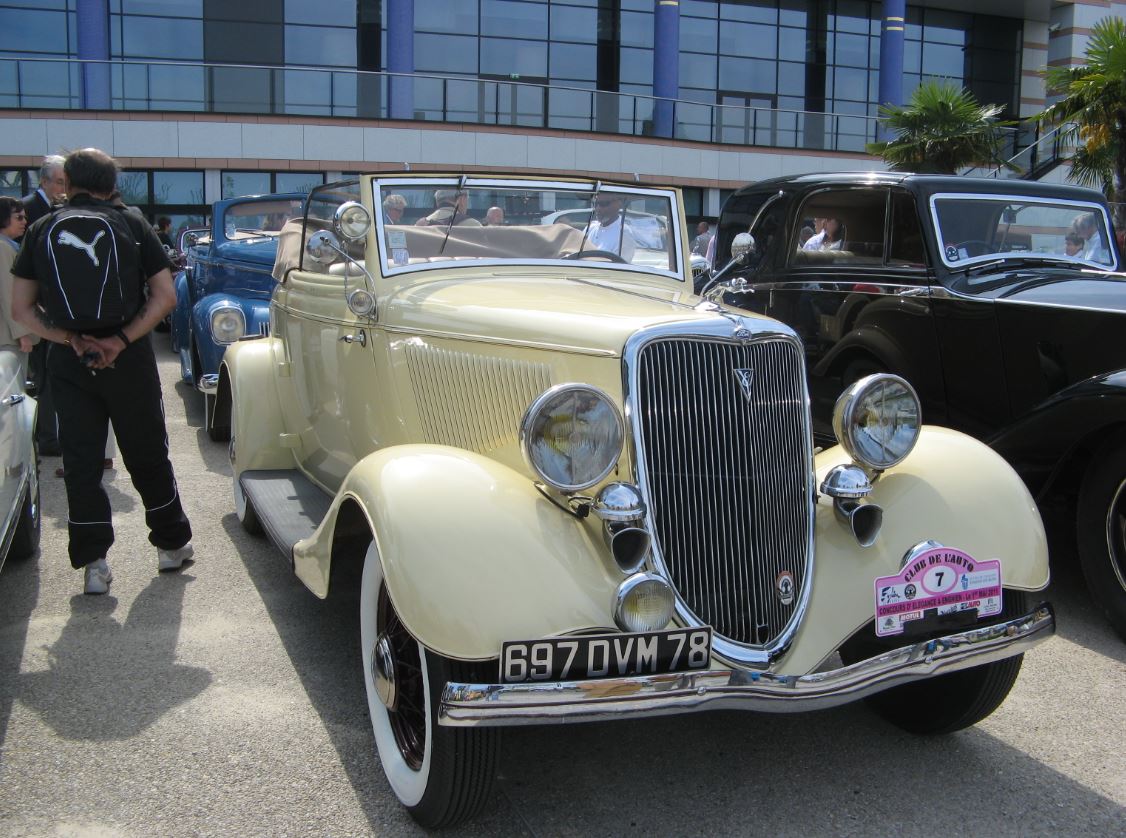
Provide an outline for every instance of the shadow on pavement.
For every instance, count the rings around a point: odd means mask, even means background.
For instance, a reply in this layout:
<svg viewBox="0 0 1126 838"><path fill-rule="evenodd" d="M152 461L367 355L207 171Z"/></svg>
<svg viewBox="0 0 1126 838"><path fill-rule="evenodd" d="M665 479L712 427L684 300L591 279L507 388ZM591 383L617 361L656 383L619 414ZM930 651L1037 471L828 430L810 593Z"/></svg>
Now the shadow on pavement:
<svg viewBox="0 0 1126 838"><path fill-rule="evenodd" d="M25 647L30 617L38 603L40 587L40 572L38 563L41 559L39 552L25 560L8 559L0 572L0 751L6 738L12 704L16 696L20 669Z"/></svg>
<svg viewBox="0 0 1126 838"><path fill-rule="evenodd" d="M16 697L35 711L56 734L64 739L90 741L127 740L150 726L164 714L201 693L212 682L209 671L176 663L176 652L185 587L195 578L182 573L158 575L136 598L123 624L114 615L118 602L112 594L94 597L77 594L70 599L70 616L57 641L47 649L48 669L20 674L15 684Z"/></svg>

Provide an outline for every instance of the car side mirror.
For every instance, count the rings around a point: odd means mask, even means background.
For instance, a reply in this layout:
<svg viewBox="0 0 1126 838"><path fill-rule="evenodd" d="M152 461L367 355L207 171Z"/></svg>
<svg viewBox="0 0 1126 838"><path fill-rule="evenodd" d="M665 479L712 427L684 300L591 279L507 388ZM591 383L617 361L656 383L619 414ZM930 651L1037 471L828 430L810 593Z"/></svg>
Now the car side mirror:
<svg viewBox="0 0 1126 838"><path fill-rule="evenodd" d="M318 231L308 238L305 249L310 259L317 264L324 265L330 265L336 261L340 255L345 255L338 239L329 231Z"/></svg>
<svg viewBox="0 0 1126 838"><path fill-rule="evenodd" d="M699 291L699 295L709 302L714 303L729 291L747 292L746 281L741 281L737 287L728 287L728 283L720 284L721 280L734 269L747 263L750 256L756 252L756 242L750 233L744 232L736 235L731 243L731 258L723 267L712 273Z"/></svg>

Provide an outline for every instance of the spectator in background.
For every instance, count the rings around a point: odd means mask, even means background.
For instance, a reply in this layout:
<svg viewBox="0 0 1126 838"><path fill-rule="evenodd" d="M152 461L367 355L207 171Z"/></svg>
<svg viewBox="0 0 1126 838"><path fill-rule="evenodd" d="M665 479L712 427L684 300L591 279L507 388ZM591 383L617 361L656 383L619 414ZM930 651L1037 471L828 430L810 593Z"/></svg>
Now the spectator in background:
<svg viewBox="0 0 1126 838"><path fill-rule="evenodd" d="M22 237L27 225L24 204L16 198L4 196L0 198L0 348L20 351L25 378L27 369L27 355L38 340L27 328L13 320L11 315L12 285L11 267L19 246L15 240Z"/></svg>
<svg viewBox="0 0 1126 838"><path fill-rule="evenodd" d="M163 245L169 248L175 249L171 236L171 232L172 222L170 218L166 216L162 216L158 218L156 228L157 236Z"/></svg>
<svg viewBox="0 0 1126 838"><path fill-rule="evenodd" d="M820 231L808 239L802 247L804 251L829 250L841 250L843 246L844 226L840 219L835 217L816 218L814 222L820 222Z"/></svg>
<svg viewBox="0 0 1126 838"><path fill-rule="evenodd" d="M506 223L503 209L498 206L493 206L488 209L486 213L484 226L502 226Z"/></svg>
<svg viewBox="0 0 1126 838"><path fill-rule="evenodd" d="M692 253L699 255L706 255L713 234L707 221L700 221L696 227L697 234L693 240L692 245Z"/></svg>
<svg viewBox="0 0 1126 838"><path fill-rule="evenodd" d="M403 214L407 204L406 200L401 194L391 194L385 198L382 205L383 207L384 224L401 224Z"/></svg>
<svg viewBox="0 0 1126 838"><path fill-rule="evenodd" d="M64 158L58 154L45 157L39 171L39 186L37 190L23 197L22 202L25 210L28 227L39 218L49 213L52 209L65 201L65 182L63 170Z"/></svg>
<svg viewBox="0 0 1126 838"><path fill-rule="evenodd" d="M1074 219L1071 232L1083 238L1086 245L1079 258L1106 264L1111 264L1109 244L1104 240L1095 213L1084 213Z"/></svg>
<svg viewBox="0 0 1126 838"><path fill-rule="evenodd" d="M467 192L454 189L438 189L434 196L436 209L425 219L428 225L451 226L482 226L481 223L467 214Z"/></svg>
<svg viewBox="0 0 1126 838"><path fill-rule="evenodd" d="M39 454L43 456L60 456L61 450L58 439L57 424L50 383L47 374L47 357L51 347L47 341L39 341L29 358L29 376L36 388L35 394L38 404L35 435ZM22 199L28 226L66 201L66 183L63 170L64 158L59 155L51 155L44 158L39 170L39 188Z"/></svg>

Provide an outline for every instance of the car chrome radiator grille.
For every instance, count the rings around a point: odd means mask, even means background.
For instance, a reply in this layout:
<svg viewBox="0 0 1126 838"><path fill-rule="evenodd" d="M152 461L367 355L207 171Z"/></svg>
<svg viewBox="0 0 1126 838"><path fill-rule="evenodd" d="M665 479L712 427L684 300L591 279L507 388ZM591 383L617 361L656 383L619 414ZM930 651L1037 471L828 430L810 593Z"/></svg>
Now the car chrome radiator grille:
<svg viewBox="0 0 1126 838"><path fill-rule="evenodd" d="M738 644L766 645L779 636L803 600L812 497L803 357L797 343L775 338L745 343L665 338L646 345L638 356L635 399L640 445L639 460L649 504L649 516L656 549L681 599L696 619Z"/></svg>

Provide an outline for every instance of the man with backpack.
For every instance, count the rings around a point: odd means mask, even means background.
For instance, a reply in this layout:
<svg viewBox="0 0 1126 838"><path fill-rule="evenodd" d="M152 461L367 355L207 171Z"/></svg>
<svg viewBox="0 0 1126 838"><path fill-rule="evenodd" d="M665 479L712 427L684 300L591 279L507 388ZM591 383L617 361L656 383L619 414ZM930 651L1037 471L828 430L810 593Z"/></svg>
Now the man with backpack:
<svg viewBox="0 0 1126 838"><path fill-rule="evenodd" d="M68 154L64 166L69 203L29 226L13 268L12 317L51 344L46 367L55 398L68 501L69 555L74 568L84 568L84 593L105 594L113 577L105 558L114 540L109 499L101 483L108 428L111 419L123 461L143 502L159 571L179 569L192 554L191 529L181 504L169 456L160 384L149 333L176 304L167 255L153 230L141 216L113 205L117 171L114 159L92 147Z"/></svg>

